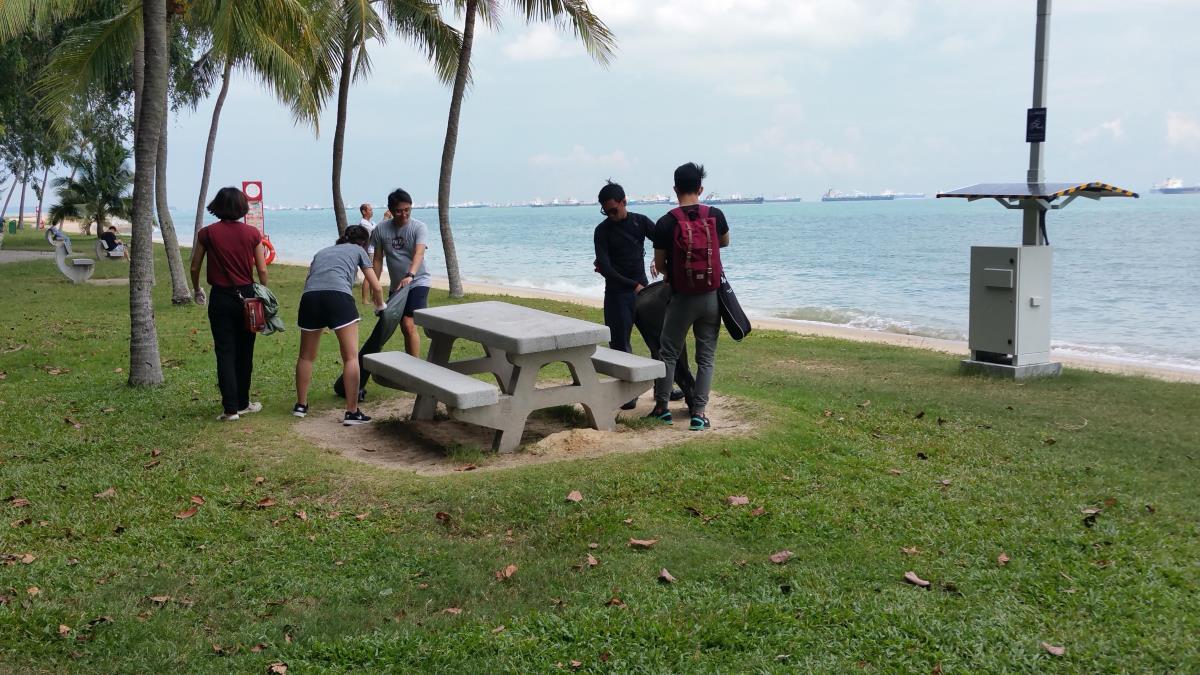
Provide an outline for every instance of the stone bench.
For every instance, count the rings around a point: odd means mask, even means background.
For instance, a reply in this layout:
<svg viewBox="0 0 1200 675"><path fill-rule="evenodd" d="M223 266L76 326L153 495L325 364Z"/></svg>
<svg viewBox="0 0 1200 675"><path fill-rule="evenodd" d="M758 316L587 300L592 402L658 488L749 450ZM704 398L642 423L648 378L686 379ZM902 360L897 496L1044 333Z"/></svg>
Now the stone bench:
<svg viewBox="0 0 1200 675"><path fill-rule="evenodd" d="M591 358L594 367L597 372L617 379L632 382L643 382L656 379L664 374L665 367L662 361L644 357L604 347L597 347Z"/></svg>
<svg viewBox="0 0 1200 675"><path fill-rule="evenodd" d="M363 360L364 366L379 384L421 395L429 396L445 404L451 409L467 409L483 407L499 403L500 393L496 386L402 352L393 351L366 355Z"/></svg>
<svg viewBox="0 0 1200 675"><path fill-rule="evenodd" d="M123 245L119 245L111 251L105 248L102 240L97 239L95 245L96 257L104 259L124 259L124 249Z"/></svg>
<svg viewBox="0 0 1200 675"><path fill-rule="evenodd" d="M94 272L95 266L95 261L91 259L73 255L69 243L61 240L54 241L55 249L55 262L61 273L74 283L83 283L90 279Z"/></svg>

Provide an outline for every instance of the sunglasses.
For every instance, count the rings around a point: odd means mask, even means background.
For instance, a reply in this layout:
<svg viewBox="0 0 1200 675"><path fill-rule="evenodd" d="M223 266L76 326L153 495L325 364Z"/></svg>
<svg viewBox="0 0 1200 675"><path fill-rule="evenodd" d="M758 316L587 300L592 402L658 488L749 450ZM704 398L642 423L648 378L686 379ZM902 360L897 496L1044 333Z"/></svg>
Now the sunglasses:
<svg viewBox="0 0 1200 675"><path fill-rule="evenodd" d="M614 207L609 209L601 209L602 214L609 216L616 216L619 212L619 207Z"/></svg>

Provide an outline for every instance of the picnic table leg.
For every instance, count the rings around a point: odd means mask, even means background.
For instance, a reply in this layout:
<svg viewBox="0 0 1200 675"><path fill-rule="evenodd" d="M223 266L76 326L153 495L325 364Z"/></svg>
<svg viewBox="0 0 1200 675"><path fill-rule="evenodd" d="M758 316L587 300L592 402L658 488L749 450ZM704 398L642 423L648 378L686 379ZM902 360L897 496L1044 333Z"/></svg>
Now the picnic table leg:
<svg viewBox="0 0 1200 675"><path fill-rule="evenodd" d="M438 365L445 366L449 361L455 337L451 335L426 329L426 334L430 339L430 343L427 360ZM437 402L434 397L426 395L418 395L414 404L411 419L416 420L433 420Z"/></svg>
<svg viewBox="0 0 1200 675"><path fill-rule="evenodd" d="M616 427L615 414L616 406L609 406L608 398L591 359L591 352L573 354L564 360L571 372L574 384L582 388L579 400L584 409L589 426L600 431L615 431Z"/></svg>
<svg viewBox="0 0 1200 675"><path fill-rule="evenodd" d="M506 383L502 382L501 388L512 397L510 412L504 420L503 427L496 430L493 439L493 450L503 453L511 453L519 447L528 417L532 410L531 395L536 386L536 380L542 363L517 356L512 358L511 371Z"/></svg>

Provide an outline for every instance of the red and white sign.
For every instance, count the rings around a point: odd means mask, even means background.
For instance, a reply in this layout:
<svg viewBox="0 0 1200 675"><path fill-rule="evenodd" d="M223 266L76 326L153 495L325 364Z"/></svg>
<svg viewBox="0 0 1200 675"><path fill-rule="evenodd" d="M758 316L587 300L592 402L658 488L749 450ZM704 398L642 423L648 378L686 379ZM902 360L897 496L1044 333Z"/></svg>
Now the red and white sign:
<svg viewBox="0 0 1200 675"><path fill-rule="evenodd" d="M260 230L261 233L265 234L265 219L262 186L262 181L242 181L242 190L246 197L249 205L249 210L245 218L247 224Z"/></svg>

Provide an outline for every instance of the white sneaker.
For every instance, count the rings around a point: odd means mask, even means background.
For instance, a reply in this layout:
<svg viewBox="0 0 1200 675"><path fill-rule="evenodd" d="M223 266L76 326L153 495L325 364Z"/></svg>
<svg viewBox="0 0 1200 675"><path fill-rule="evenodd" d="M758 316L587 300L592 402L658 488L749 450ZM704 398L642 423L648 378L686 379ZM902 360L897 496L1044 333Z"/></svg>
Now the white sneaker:
<svg viewBox="0 0 1200 675"><path fill-rule="evenodd" d="M262 404L259 402L250 402L247 407L238 411L238 414L241 415L258 412L262 410Z"/></svg>
<svg viewBox="0 0 1200 675"><path fill-rule="evenodd" d="M238 413L229 414L223 413L218 416L217 420L224 422L236 421L240 419L240 417Z"/></svg>

